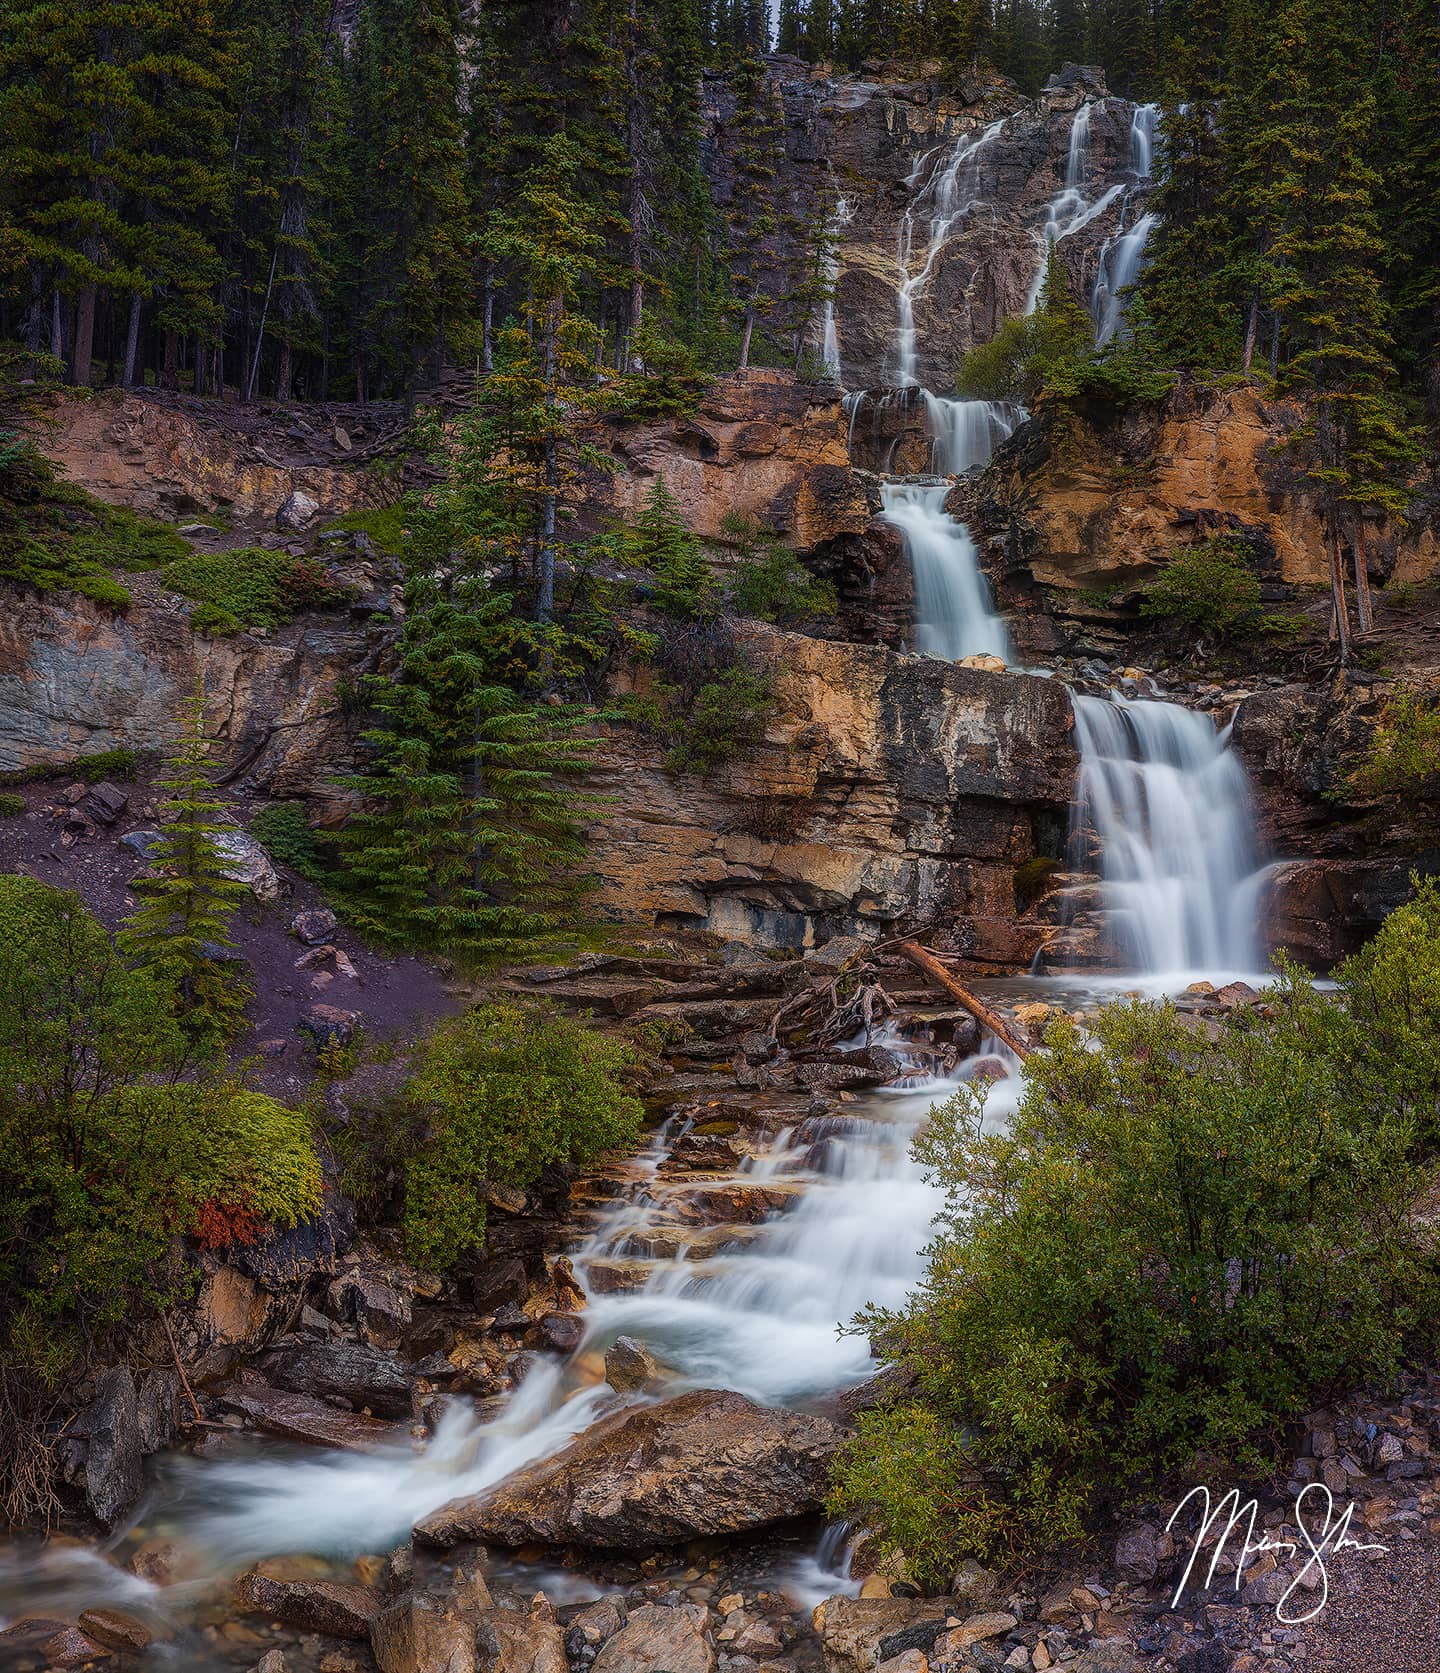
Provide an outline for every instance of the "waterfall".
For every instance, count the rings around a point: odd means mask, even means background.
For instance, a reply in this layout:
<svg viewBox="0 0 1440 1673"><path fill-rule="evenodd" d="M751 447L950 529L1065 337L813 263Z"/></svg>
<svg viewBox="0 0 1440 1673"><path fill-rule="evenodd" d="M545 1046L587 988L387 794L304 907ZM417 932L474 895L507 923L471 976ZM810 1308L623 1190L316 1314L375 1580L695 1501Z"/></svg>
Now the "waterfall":
<svg viewBox="0 0 1440 1673"><path fill-rule="evenodd" d="M1141 216L1130 230L1117 235L1103 246L1091 300L1091 313L1096 326L1097 344L1103 345L1114 337L1123 323L1127 304L1127 292L1138 280L1149 238L1158 218L1154 213L1147 212Z"/></svg>
<svg viewBox="0 0 1440 1673"><path fill-rule="evenodd" d="M1151 173L1155 140L1159 117L1159 106L1153 102L1135 106L1132 118L1130 136L1132 170L1141 180L1149 180Z"/></svg>
<svg viewBox="0 0 1440 1673"><path fill-rule="evenodd" d="M978 137L961 139L954 144L947 159L935 169L927 185L913 197L902 218L898 234L897 265L897 383L901 388L917 384L915 302L928 282L941 249L956 223L984 201L979 194L979 172L984 153L1006 124L1003 119L989 125ZM920 157L907 180L907 187L916 188L935 151ZM916 265L916 228L922 218L927 220L924 248Z"/></svg>
<svg viewBox="0 0 1440 1673"><path fill-rule="evenodd" d="M1033 313L1040 300L1049 252L1055 245L1079 232L1101 215L1126 188L1123 182L1112 185L1093 201L1085 195L1089 165L1090 101L1077 108L1072 120L1067 155L1065 182L1062 190L1047 206L1045 223L1036 238L1039 260L1024 310L1026 314Z"/></svg>
<svg viewBox="0 0 1440 1673"><path fill-rule="evenodd" d="M1073 116L1069 137L1065 183L1067 188L1077 190L1084 185L1089 163L1090 118L1091 102L1086 100L1078 107Z"/></svg>
<svg viewBox="0 0 1440 1673"><path fill-rule="evenodd" d="M1117 694L1108 699L1076 694L1074 705L1081 764L1072 814L1072 845L1083 854L1092 833L1099 843L1104 905L1113 938L1126 967L1148 976L1229 978L1263 969L1258 906L1264 876L1246 774L1229 744L1229 727L1218 732L1207 716L1164 701L1130 701Z"/></svg>
<svg viewBox="0 0 1440 1673"><path fill-rule="evenodd" d="M936 474L955 475L986 463L998 445L1010 436L1026 416L1024 408L1015 403L955 399L936 396L926 389L923 394L928 428L933 438L931 468Z"/></svg>
<svg viewBox="0 0 1440 1673"><path fill-rule="evenodd" d="M916 597L915 651L952 661L971 655L990 654L1009 660L1011 646L1003 620L997 615L969 530L943 510L951 484L920 484L893 481L882 486L883 519L900 530L913 571Z"/></svg>
<svg viewBox="0 0 1440 1673"><path fill-rule="evenodd" d="M835 289L840 271L838 243L840 233L849 222L852 211L849 201L842 195L837 200L826 227L826 250L824 266L826 294L822 324L821 357L837 382L842 382L842 373L835 305Z"/></svg>

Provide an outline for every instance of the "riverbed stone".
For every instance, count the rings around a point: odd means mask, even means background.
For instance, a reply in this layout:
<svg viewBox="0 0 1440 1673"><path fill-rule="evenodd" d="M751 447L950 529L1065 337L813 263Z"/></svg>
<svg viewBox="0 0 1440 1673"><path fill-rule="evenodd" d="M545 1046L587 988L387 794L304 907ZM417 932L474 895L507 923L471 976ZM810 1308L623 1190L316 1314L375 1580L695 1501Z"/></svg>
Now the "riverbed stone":
<svg viewBox="0 0 1440 1673"><path fill-rule="evenodd" d="M142 1483L142 1440L135 1383L128 1366L116 1366L103 1371L97 1380L95 1397L75 1427L89 1437L84 1476L87 1505L96 1519L108 1528L114 1526L140 1495Z"/></svg>
<svg viewBox="0 0 1440 1673"><path fill-rule="evenodd" d="M235 1585L236 1600L244 1607L301 1630L337 1637L368 1640L372 1623L379 1611L379 1600L374 1588L324 1580L281 1580L257 1568L241 1576Z"/></svg>
<svg viewBox="0 0 1440 1673"><path fill-rule="evenodd" d="M120 1610L106 1607L85 1610L78 1618L78 1626L89 1637L106 1648L117 1652L140 1653L151 1643L154 1634L145 1622Z"/></svg>
<svg viewBox="0 0 1440 1673"><path fill-rule="evenodd" d="M483 1494L451 1502L416 1525L416 1537L441 1546L472 1539L512 1548L529 1544L572 1544L591 1549L620 1550L681 1543L699 1537L745 1532L818 1509L826 1490L829 1462L845 1441L847 1432L822 1417L764 1408L731 1391L695 1390L648 1409L615 1413L591 1426L558 1454L526 1466Z"/></svg>
<svg viewBox="0 0 1440 1673"><path fill-rule="evenodd" d="M606 1380L612 1388L620 1392L629 1392L641 1390L659 1380L662 1370L644 1344L629 1336L619 1336L606 1352L604 1362Z"/></svg>
<svg viewBox="0 0 1440 1673"><path fill-rule="evenodd" d="M569 1663L565 1652L563 1633L546 1604L522 1614L519 1610L498 1609L487 1612L478 1619L475 1633L477 1673L569 1673Z"/></svg>
<svg viewBox="0 0 1440 1673"><path fill-rule="evenodd" d="M254 1384L228 1389L220 1395L221 1404L246 1417L265 1432L303 1443L363 1452L404 1439L408 1431L402 1424L341 1410L315 1397Z"/></svg>
<svg viewBox="0 0 1440 1673"><path fill-rule="evenodd" d="M927 1651L946 1630L950 1600L888 1598L867 1600L833 1596L817 1608L815 1625L820 1634L827 1667L834 1673L871 1673L881 1662L917 1648Z"/></svg>
<svg viewBox="0 0 1440 1673"><path fill-rule="evenodd" d="M715 1673L716 1653L705 1634L707 1611L698 1605L686 1603L673 1606L648 1605L632 1611L624 1628L606 1642L594 1664L594 1673L654 1673L661 1668L667 1673Z"/></svg>

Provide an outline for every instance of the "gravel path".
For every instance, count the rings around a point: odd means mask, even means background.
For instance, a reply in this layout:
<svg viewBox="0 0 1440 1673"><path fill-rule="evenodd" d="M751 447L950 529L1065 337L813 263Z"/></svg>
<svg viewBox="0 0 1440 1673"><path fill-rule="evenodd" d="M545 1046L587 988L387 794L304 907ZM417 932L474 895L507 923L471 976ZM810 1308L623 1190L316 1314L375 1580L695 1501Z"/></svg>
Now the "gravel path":
<svg viewBox="0 0 1440 1673"><path fill-rule="evenodd" d="M1330 1599L1320 1616L1304 1629L1310 1653L1302 1665L1306 1673L1427 1673L1440 1667L1440 1548L1426 1540L1398 1546L1387 1557L1357 1561L1348 1557L1330 1563Z"/></svg>

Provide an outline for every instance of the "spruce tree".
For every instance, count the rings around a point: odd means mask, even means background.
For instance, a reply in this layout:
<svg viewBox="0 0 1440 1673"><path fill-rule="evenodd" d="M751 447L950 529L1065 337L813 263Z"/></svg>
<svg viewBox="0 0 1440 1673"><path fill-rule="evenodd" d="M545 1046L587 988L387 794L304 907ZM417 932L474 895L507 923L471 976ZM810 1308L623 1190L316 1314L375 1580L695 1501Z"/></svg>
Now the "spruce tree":
<svg viewBox="0 0 1440 1673"><path fill-rule="evenodd" d="M124 953L138 964L154 970L173 990L181 1023L197 1039L218 1043L238 1030L251 989L236 977L234 963L222 955L233 946L230 925L247 888L229 877L221 837L234 829L219 820L225 805L215 797L208 761L209 746L204 729L204 694L199 689L185 706L183 735L156 786L164 793L159 841L149 852L153 873L134 884L141 901L122 927L117 941Z"/></svg>

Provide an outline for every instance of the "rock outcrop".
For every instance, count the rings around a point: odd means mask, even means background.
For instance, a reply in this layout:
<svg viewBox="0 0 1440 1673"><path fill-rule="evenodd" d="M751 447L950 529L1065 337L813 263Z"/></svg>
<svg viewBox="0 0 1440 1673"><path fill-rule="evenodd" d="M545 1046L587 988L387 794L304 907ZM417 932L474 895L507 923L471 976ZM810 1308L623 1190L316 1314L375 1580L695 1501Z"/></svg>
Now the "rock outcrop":
<svg viewBox="0 0 1440 1673"><path fill-rule="evenodd" d="M1014 872L1039 852L1058 853L1076 768L1069 695L1058 683L1021 674L988 672L866 647L756 629L754 654L773 670L781 714L758 750L702 779L667 774L660 749L635 730L614 731L605 739L592 788L615 799L593 830L591 860L601 879L598 904L613 916L668 927L696 927L773 946L806 946L834 936L937 923L955 936L954 949L974 964L1012 967L1034 956L1040 931L1018 922Z"/></svg>
<svg viewBox="0 0 1440 1673"><path fill-rule="evenodd" d="M536 1543L622 1551L677 1544L694 1538L748 1532L816 1510L824 1497L830 1462L847 1433L824 1418L759 1407L738 1393L699 1389L650 1408L621 1411L594 1424L559 1453L523 1468L480 1496L454 1501L417 1524L416 1537L445 1546L472 1539L511 1548Z"/></svg>

